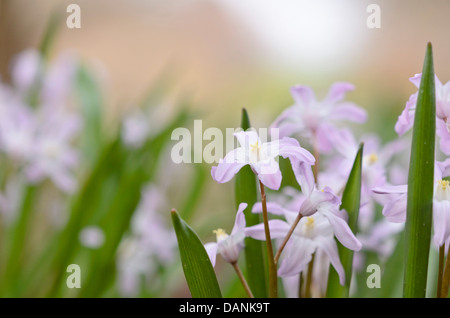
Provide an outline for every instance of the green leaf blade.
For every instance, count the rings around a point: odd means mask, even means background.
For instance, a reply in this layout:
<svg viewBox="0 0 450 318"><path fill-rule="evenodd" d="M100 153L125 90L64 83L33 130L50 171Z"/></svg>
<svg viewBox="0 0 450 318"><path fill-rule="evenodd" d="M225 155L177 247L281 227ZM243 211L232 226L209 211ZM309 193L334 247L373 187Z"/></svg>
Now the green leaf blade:
<svg viewBox="0 0 450 318"><path fill-rule="evenodd" d="M435 89L432 47L429 42L426 52L416 106L413 131L408 182L407 207L405 258L405 266L403 296L415 298L426 296L427 274L431 235L433 190L434 178L435 132L436 118Z"/></svg>
<svg viewBox="0 0 450 318"><path fill-rule="evenodd" d="M173 224L176 234L179 247L180 256L186 280L193 298L223 298L220 289L214 270L207 253L197 234L190 228L188 224L184 222L175 210L172 210L172 218Z"/></svg>

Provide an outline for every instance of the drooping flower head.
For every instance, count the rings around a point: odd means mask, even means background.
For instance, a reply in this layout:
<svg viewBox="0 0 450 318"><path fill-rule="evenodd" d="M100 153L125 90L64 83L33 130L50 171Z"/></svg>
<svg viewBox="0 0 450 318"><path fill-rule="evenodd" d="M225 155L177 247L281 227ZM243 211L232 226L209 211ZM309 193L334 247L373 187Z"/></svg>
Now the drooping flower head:
<svg viewBox="0 0 450 318"><path fill-rule="evenodd" d="M291 94L294 100L294 105L286 109L273 123L272 127L280 129L280 137L289 136L296 134L304 137L317 147L318 151L323 152L329 152L333 148L332 137L336 129L336 123L343 121L350 121L360 123L365 122L367 118L367 112L352 102L343 101L346 93L354 89L352 84L344 82L337 82L332 85L327 95L322 101L318 101L313 91L309 86L298 85L291 87Z"/></svg>
<svg viewBox="0 0 450 318"><path fill-rule="evenodd" d="M307 265L311 260L312 254L319 250L325 253L336 270L339 273L341 284L345 281L345 274L339 256L336 243L334 237L336 236L344 246L353 250L360 250L361 244L356 238L348 227L347 223L338 213L336 204L332 202L328 205L322 203L322 206L318 206L318 209L300 220L286 246L283 252L280 266L278 271L278 275L283 277L295 275L306 269ZM295 205L302 212L302 206L306 200L305 196L301 196L296 198L294 202L289 205L289 210L283 207L274 202L268 202L267 207L269 212L275 215L283 216L286 220L274 219L269 221L269 228L271 233L271 237L275 239L284 239L298 215L298 211L293 210ZM246 235L259 240L265 240L264 225L260 224L246 228L245 233ZM253 206L252 212L259 213L263 210L260 202Z"/></svg>
<svg viewBox="0 0 450 318"><path fill-rule="evenodd" d="M205 243L205 248L213 266L215 266L217 254L220 254L225 261L232 264L237 262L240 253L244 246L245 233L244 232L246 224L245 221L245 217L243 211L247 208L247 203L240 203L236 216L235 223L231 233L229 235L222 229L218 229L213 231L216 235L216 242Z"/></svg>
<svg viewBox="0 0 450 318"><path fill-rule="evenodd" d="M240 146L227 154L219 163L218 165L212 168L211 173L214 180L220 183L224 183L230 181L237 172L245 165L250 165L252 169L262 183L270 189L277 190L280 188L282 177L278 162L274 159L280 156L290 159L291 163L298 162L304 162L310 165L314 165L315 159L311 153L300 146L299 142L292 138L287 137L269 142L262 142L255 131L242 131L234 134L238 141Z"/></svg>

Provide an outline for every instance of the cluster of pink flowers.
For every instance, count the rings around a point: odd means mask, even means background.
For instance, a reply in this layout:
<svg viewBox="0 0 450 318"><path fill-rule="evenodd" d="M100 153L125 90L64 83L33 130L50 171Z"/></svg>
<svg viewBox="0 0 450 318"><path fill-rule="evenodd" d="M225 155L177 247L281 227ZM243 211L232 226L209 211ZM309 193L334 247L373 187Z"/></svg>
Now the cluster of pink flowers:
<svg viewBox="0 0 450 318"><path fill-rule="evenodd" d="M331 264L339 275L341 285L345 280L345 274L339 255L335 238L345 247L354 251L374 250L387 257L392 251L394 245L387 243L403 228L384 220L376 220L375 206L389 204L390 200L373 189L381 189L391 183L403 182L407 171L397 169L406 163L394 164L408 148L408 140L401 138L383 146L376 135L363 135L358 142L352 130L342 125L344 121L363 123L367 120L367 112L355 104L344 100L346 93L354 89L351 83L338 82L332 85L326 97L319 101L310 87L298 85L291 88L294 104L281 113L270 127L279 130L280 139L264 143L253 130L234 134L241 146L226 155L211 171L213 179L220 183L228 182L244 165L249 165L263 186L279 191L282 177L276 157L289 158L292 168L301 191L288 187L283 188L280 193L269 193L268 203L258 202L251 209L251 213L262 213L264 203L268 212L276 216L268 222L271 237L276 240L279 247L289 234L281 255L277 275L286 279L286 286L292 286L287 280L298 281L298 274L306 271L314 253L318 255L315 267L328 268L327 264ZM233 230L229 236L222 230L216 231L218 243L207 243L206 248L214 265L216 254L220 254L228 263L236 262L247 236L261 241L266 239L264 224L246 227L243 215L246 206L240 204ZM361 203L357 237L347 224L347 212L341 209L341 198L360 143L364 143L362 174ZM323 293L325 273L316 283L322 286ZM356 264L359 258L354 257Z"/></svg>

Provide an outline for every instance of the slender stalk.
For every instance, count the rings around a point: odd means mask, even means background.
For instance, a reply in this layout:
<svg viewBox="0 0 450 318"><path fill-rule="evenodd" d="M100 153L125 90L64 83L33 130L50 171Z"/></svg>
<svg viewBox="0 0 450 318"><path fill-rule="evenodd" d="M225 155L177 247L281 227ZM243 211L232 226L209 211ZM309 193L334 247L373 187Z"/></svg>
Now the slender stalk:
<svg viewBox="0 0 450 318"><path fill-rule="evenodd" d="M239 278L247 294L250 298L254 298L254 297L247 282L238 265L237 262L236 262L231 263L231 264L235 270L237 275Z"/></svg>
<svg viewBox="0 0 450 318"><path fill-rule="evenodd" d="M276 254L274 258L274 263L277 264L283 250L287 242L290 238L296 227L303 216L301 213L299 213L296 218L294 222L286 235Z"/></svg>
<svg viewBox="0 0 450 318"><path fill-rule="evenodd" d="M314 177L316 181L317 182L319 170L319 162L320 156L317 145L317 135L315 135L313 145L313 154L315 158L315 163L313 167L313 171Z"/></svg>
<svg viewBox="0 0 450 318"><path fill-rule="evenodd" d="M302 291L304 284L303 274L301 271L299 274L299 279L298 294L298 298L302 298L303 297L302 292Z"/></svg>
<svg viewBox="0 0 450 318"><path fill-rule="evenodd" d="M450 285L450 257L447 256L447 258L444 271L443 274L442 285L440 298L447 298L448 296L449 289Z"/></svg>
<svg viewBox="0 0 450 318"><path fill-rule="evenodd" d="M263 220L265 232L267 252L268 256L269 282L269 298L277 298L278 296L277 267L274 261L273 249L271 239L268 221L268 217L266 197L264 186L260 181L261 198L263 213Z"/></svg>
<svg viewBox="0 0 450 318"><path fill-rule="evenodd" d="M439 249L439 262L438 273L437 288L437 292L436 296L437 298L441 298L442 283L443 277L444 266L445 254L445 244L443 244Z"/></svg>
<svg viewBox="0 0 450 318"><path fill-rule="evenodd" d="M305 298L311 298L311 293L312 277L313 267L314 265L315 253L313 253L312 258L308 266L308 270L307 275L305 293Z"/></svg>

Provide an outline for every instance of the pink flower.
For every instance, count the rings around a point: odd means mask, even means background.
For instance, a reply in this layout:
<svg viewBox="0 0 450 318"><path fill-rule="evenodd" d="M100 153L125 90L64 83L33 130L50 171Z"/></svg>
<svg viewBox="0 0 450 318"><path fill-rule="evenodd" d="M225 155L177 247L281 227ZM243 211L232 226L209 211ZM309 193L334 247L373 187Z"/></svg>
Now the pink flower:
<svg viewBox="0 0 450 318"><path fill-rule="evenodd" d="M276 190L280 188L282 177L278 162L274 159L279 156L290 159L291 163L296 162L305 162L310 165L314 164L315 160L311 153L301 147L297 140L287 137L269 142L263 143L255 131L241 131L233 135L238 139L240 146L227 154L219 163L218 165L212 168L211 172L213 179L219 183L224 183L230 181L237 172L244 166L248 164L264 185L271 189Z"/></svg>
<svg viewBox="0 0 450 318"><path fill-rule="evenodd" d="M352 233L345 220L338 215L337 206L334 202L320 206L317 212L301 219L288 242L282 254L282 260L277 274L283 277L290 276L297 274L306 269L307 265L310 261L314 252L321 251L327 255L331 263L338 273L340 277L341 285L345 280L345 274L340 260L336 243L334 237L336 236L345 247L355 250L361 250L361 244ZM299 212L286 209L273 202L267 204L268 211L279 216L284 216L286 221L275 219L268 221L272 239L284 239L295 220ZM246 228L245 233L246 235L259 240L265 240L264 228L263 224L260 224ZM261 203L256 203L251 212L261 212L262 208ZM306 198L304 196L299 200L294 200L301 210ZM292 204L289 209L293 209Z"/></svg>
<svg viewBox="0 0 450 318"><path fill-rule="evenodd" d="M450 158L442 162L435 161L435 174L434 179L435 181L433 203L433 222L434 232L433 241L436 246L440 246L450 239L450 182L442 179L450 175ZM389 222L402 223L406 221L407 199L407 184L395 186L387 185L380 187L373 188L373 192L387 196L387 201L383 209L383 214Z"/></svg>
<svg viewBox="0 0 450 318"><path fill-rule="evenodd" d="M436 132L440 139L440 147L441 151L450 156L450 81L443 85L435 74L435 81L436 113ZM402 135L413 127L415 110L418 94L417 92L412 94L407 102L405 107L398 119L394 130L400 135ZM420 86L421 74L417 74L409 79L418 89Z"/></svg>
<svg viewBox="0 0 450 318"><path fill-rule="evenodd" d="M244 246L245 233L244 232L246 224L245 221L245 217L243 211L247 208L247 203L240 203L237 213L234 226L230 235L229 235L222 229L218 229L214 231L216 235L217 242L211 242L204 245L213 266L215 266L216 260L216 255L220 254L225 261L231 264L237 262L240 253Z"/></svg>
<svg viewBox="0 0 450 318"><path fill-rule="evenodd" d="M280 137L289 136L298 134L312 141L320 152L329 152L333 146L331 138L336 130L335 124L343 120L361 123L366 121L367 117L367 112L351 102L347 102L343 101L346 93L354 89L353 84L342 82L337 82L332 85L326 97L321 101L318 102L313 91L309 86L298 85L291 88L291 94L294 100L294 105L286 109L275 121L271 126L280 129Z"/></svg>

